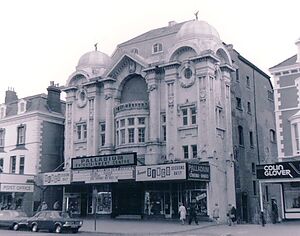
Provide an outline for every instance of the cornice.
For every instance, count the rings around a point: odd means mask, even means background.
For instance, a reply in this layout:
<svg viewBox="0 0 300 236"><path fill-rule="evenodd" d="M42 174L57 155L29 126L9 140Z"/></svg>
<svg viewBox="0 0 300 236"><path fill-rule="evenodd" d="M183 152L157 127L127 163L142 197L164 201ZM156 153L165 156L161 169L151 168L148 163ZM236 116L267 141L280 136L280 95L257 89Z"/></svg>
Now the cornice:
<svg viewBox="0 0 300 236"><path fill-rule="evenodd" d="M283 76L291 74L300 73L300 63L297 63L292 65L280 67L276 68L270 69L269 70L272 75L279 76ZM288 72L287 74L283 74L284 72Z"/></svg>

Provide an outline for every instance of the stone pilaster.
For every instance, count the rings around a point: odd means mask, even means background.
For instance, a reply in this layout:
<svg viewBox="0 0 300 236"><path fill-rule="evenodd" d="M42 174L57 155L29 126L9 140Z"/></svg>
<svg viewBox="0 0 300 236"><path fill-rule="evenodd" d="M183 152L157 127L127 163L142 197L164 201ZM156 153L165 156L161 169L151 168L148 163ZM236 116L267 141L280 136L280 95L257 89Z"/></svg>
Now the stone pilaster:
<svg viewBox="0 0 300 236"><path fill-rule="evenodd" d="M166 159L169 160L173 160L177 157L178 159L177 144L177 135L178 137L177 129L178 125L177 124L177 113L176 90L176 80L178 76L177 68L178 66L173 65L175 66L168 66L165 70L165 79L166 87L165 85L166 91L163 92L166 94L166 120L168 121L166 125L167 138L166 143Z"/></svg>
<svg viewBox="0 0 300 236"><path fill-rule="evenodd" d="M105 145L104 150L105 148L108 154L113 148L113 101L114 101L113 97L114 89L111 83L108 82L104 84L104 88L105 106L105 115L106 113L105 120Z"/></svg>

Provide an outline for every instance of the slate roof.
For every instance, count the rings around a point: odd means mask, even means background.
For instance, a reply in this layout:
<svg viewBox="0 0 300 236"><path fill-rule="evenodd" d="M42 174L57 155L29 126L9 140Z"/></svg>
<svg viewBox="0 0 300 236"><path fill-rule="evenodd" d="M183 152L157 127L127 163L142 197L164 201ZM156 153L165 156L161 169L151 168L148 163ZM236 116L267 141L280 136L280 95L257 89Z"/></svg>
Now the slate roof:
<svg viewBox="0 0 300 236"><path fill-rule="evenodd" d="M276 65L268 69L280 68L278 67L283 67L295 64L297 59L297 55L295 55L291 57Z"/></svg>
<svg viewBox="0 0 300 236"><path fill-rule="evenodd" d="M52 113L52 112L47 103L47 95L43 93L41 94L39 94L19 99L8 104L6 104L6 117L13 116L18 114L18 102L21 100L25 100L26 102L26 111L25 113L36 111L44 112L48 113ZM62 103L62 114L64 114L64 106Z"/></svg>
<svg viewBox="0 0 300 236"><path fill-rule="evenodd" d="M151 39L155 38L164 37L164 36L177 33L180 29L181 27L186 21L185 22L177 23L176 24L172 26L168 26L151 30L134 38L119 44L119 46L123 46L136 43L147 40L147 39Z"/></svg>

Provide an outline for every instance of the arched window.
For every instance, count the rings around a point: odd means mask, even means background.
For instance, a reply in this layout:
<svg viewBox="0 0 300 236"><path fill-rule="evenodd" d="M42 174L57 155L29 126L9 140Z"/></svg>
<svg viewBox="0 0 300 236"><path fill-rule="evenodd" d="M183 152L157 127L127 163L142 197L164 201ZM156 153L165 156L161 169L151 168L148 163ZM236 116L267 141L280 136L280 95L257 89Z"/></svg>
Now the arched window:
<svg viewBox="0 0 300 236"><path fill-rule="evenodd" d="M240 146L244 146L244 142L243 127L242 126L238 126L238 134L239 144Z"/></svg>
<svg viewBox="0 0 300 236"><path fill-rule="evenodd" d="M157 43L153 45L153 49L152 52L155 53L162 52L162 44L161 43Z"/></svg>

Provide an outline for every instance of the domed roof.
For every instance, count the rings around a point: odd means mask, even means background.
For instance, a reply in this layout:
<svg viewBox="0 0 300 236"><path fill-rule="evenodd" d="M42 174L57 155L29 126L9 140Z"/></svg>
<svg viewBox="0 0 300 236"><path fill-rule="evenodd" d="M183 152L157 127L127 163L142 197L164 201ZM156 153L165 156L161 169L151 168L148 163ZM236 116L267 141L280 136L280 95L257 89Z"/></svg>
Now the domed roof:
<svg viewBox="0 0 300 236"><path fill-rule="evenodd" d="M190 39L199 38L220 39L220 37L216 29L204 21L193 20L187 22L182 25L176 36L178 41L179 40L186 40Z"/></svg>
<svg viewBox="0 0 300 236"><path fill-rule="evenodd" d="M83 55L79 60L77 67L77 69L87 68L107 68L109 65L111 61L111 58L106 54L96 50L94 51L88 52Z"/></svg>

